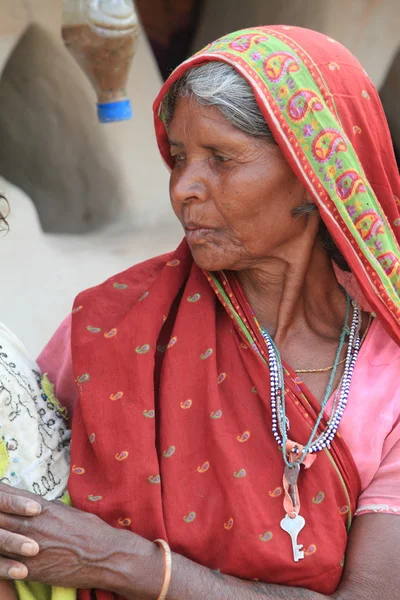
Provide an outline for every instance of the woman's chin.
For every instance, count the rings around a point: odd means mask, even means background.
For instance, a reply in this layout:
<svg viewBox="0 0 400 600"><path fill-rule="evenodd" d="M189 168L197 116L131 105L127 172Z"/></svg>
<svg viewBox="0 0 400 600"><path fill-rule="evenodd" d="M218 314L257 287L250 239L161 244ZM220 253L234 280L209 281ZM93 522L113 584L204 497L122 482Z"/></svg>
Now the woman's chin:
<svg viewBox="0 0 400 600"><path fill-rule="evenodd" d="M229 269L230 265L226 259L226 257L222 257L218 255L218 253L207 245L189 244L193 259L197 266L202 269L208 271L217 271Z"/></svg>

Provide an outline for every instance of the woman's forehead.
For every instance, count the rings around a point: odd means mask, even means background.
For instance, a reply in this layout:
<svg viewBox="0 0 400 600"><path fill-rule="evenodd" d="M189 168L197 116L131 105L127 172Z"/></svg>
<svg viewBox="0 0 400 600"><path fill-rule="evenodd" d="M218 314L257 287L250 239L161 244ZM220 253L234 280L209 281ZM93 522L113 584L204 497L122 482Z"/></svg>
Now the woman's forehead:
<svg viewBox="0 0 400 600"><path fill-rule="evenodd" d="M168 128L168 141L171 146L186 146L190 144L200 146L207 149L216 151L221 150L225 152L242 153L245 148L250 150L261 141L260 140L241 131L222 115L218 108L214 106L201 106L190 101L190 98L184 97L178 99L173 115Z"/></svg>
<svg viewBox="0 0 400 600"><path fill-rule="evenodd" d="M176 129L187 130L189 128L202 126L201 127L210 131L210 133L216 128L227 133L232 132L236 130L226 117L220 111L216 106L205 106L198 103L191 97L178 97L175 103L173 115L168 127L168 137L170 137Z"/></svg>

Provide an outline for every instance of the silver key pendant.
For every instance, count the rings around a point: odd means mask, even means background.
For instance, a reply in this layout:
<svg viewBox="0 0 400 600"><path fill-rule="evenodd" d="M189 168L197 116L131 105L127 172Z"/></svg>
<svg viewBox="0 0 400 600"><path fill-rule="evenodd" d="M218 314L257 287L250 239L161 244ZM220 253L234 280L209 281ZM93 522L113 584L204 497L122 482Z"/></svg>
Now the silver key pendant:
<svg viewBox="0 0 400 600"><path fill-rule="evenodd" d="M288 514L282 520L280 524L282 529L290 535L292 543L294 561L297 562L304 558L303 544L297 544L298 535L305 525L305 520L302 516L298 515L292 519Z"/></svg>

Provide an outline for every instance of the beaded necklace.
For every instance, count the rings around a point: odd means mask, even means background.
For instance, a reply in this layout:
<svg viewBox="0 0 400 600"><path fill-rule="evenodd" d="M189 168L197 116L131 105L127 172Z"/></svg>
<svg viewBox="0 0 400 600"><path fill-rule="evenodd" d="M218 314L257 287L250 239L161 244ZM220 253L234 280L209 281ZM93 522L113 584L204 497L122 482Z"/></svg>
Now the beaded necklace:
<svg viewBox="0 0 400 600"><path fill-rule="evenodd" d="M289 440L288 435L289 424L286 414L284 377L282 362L279 351L266 329L260 328L268 350L270 375L272 424L272 432L278 444L281 448L285 466L283 481L285 493L284 506L287 515L281 522L281 527L291 535L293 550L293 554L295 562L305 557L301 545L297 545L297 536L305 525L305 519L299 515L300 505L297 482L301 464L310 467L315 457L315 453L329 447L336 434L347 403L351 381L360 346L361 309L346 292L346 315L332 371L316 422L306 445L302 446ZM332 392L333 385L346 336L348 336L348 345L346 355L344 372L337 389L334 397L331 415L324 430L317 436L317 432L323 418L324 412ZM348 323L351 303L353 307L352 323L349 330Z"/></svg>

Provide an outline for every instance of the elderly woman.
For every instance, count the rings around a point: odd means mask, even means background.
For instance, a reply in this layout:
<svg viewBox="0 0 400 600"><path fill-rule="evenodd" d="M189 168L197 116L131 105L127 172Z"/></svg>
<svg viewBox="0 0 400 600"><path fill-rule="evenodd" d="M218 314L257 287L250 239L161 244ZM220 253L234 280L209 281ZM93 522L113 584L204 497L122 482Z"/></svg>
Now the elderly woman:
<svg viewBox="0 0 400 600"><path fill-rule="evenodd" d="M221 600L338 598L345 600L396 598L400 584L397 554L400 536L400 392L397 384L400 360L399 178L388 129L377 94L364 70L349 52L325 35L291 27L261 27L226 35L180 66L167 81L154 105L159 150L171 171L171 205L186 234L177 251L141 264L78 296L71 320L66 321L42 355L40 364L55 382L59 400L75 394L69 489L75 509L40 499L41 514L29 518L4 514L21 513L34 496L2 488L0 528L25 535L40 544L38 556L20 560L30 579L56 585L81 588L81 599ZM12 534L1 554L15 557L19 550ZM11 563L4 558L0 565L4 577Z"/></svg>

